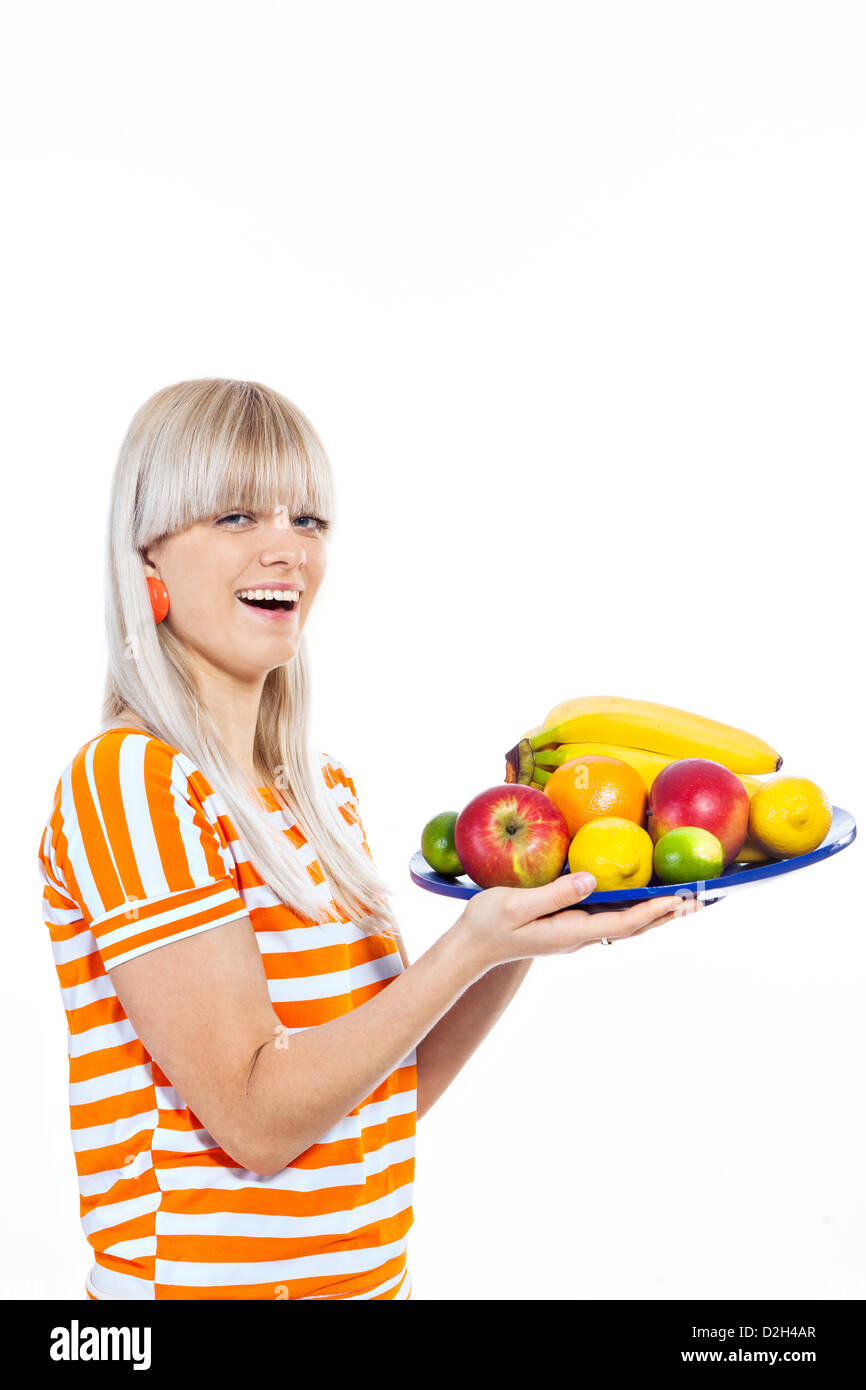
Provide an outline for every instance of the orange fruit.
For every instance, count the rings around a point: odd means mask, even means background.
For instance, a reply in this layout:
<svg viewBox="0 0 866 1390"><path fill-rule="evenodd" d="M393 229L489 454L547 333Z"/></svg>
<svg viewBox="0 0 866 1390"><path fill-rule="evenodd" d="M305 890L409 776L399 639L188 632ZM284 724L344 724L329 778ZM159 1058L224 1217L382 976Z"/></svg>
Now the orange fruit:
<svg viewBox="0 0 866 1390"><path fill-rule="evenodd" d="M554 771L545 784L544 790L563 815L572 838L587 823L602 817L618 817L645 827L647 808L647 791L644 779L631 765L618 758L597 754L587 754L565 763Z"/></svg>

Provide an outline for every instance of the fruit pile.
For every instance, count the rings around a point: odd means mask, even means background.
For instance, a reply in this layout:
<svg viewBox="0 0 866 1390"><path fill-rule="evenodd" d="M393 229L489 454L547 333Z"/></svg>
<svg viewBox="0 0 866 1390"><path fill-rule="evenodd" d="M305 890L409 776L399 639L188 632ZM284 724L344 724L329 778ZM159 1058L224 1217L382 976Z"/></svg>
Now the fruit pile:
<svg viewBox="0 0 866 1390"><path fill-rule="evenodd" d="M733 863L752 865L809 853L824 841L832 821L832 804L817 783L800 776L776 775L783 759L768 743L741 729L666 705L609 696L572 699L554 707L542 724L528 731L506 755L505 782L482 791L459 812L442 812L425 825L420 850L430 867L444 876L468 875L478 886L539 886L556 878L563 870L592 872L599 892L712 879Z"/></svg>

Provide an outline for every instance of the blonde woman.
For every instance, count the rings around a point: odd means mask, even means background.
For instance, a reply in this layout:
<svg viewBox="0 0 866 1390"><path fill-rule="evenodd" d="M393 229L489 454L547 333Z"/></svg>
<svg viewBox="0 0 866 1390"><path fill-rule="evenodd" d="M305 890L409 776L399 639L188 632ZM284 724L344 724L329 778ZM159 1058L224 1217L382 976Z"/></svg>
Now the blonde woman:
<svg viewBox="0 0 866 1390"><path fill-rule="evenodd" d="M282 395L255 382L204 378L157 391L135 414L121 448L111 491L105 591L109 657L101 730L81 747L61 774L39 850L43 906L69 1026L70 1116L85 1235L93 1251L86 1292L92 1299L409 1299L415 1123L447 1088L512 998L534 957L634 935L687 910L678 896L594 916L573 907L594 885L571 875L536 890L491 889L477 895L435 945L410 966L384 883L372 863L352 778L338 758L308 745L309 675L303 630L324 577L336 499L330 466L320 440L302 412Z"/></svg>

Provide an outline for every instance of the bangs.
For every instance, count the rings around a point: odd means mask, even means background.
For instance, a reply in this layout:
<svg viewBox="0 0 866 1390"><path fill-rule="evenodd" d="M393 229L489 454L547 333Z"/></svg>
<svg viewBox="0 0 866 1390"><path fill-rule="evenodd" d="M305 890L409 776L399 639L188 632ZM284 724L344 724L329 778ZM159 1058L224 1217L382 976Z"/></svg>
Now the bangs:
<svg viewBox="0 0 866 1390"><path fill-rule="evenodd" d="M330 465L318 436L302 412L285 398L256 382L209 381L186 383L187 392L164 417L145 452L136 502L136 547L141 547L237 509L268 516L285 507L289 519L310 514L330 528L334 520L334 489Z"/></svg>
<svg viewBox="0 0 866 1390"><path fill-rule="evenodd" d="M284 506L291 517L310 513L329 525L332 521L330 499L313 471L299 469L295 460L287 456L262 458L254 455L243 457L234 454L220 461L221 466L209 465L194 482L189 478L190 504L188 525L234 510L248 510L260 515L272 514Z"/></svg>

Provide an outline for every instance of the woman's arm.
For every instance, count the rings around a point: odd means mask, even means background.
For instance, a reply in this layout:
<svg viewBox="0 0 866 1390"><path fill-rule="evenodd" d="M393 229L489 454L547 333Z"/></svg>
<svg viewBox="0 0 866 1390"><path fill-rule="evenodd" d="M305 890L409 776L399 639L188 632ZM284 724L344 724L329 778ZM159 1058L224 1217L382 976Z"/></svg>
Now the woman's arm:
<svg viewBox="0 0 866 1390"><path fill-rule="evenodd" d="M421 1118L444 1092L506 1009L527 974L532 961L527 959L500 964L491 969L481 978L473 983L424 1038L417 1048L417 1119Z"/></svg>
<svg viewBox="0 0 866 1390"><path fill-rule="evenodd" d="M513 994L531 956L574 951L604 935L616 939L681 914L679 898L656 899L622 912L591 916L573 907L590 889L575 876L564 876L542 888L514 890L494 888L475 895L455 924L417 960L361 1006L326 1023L289 1034L272 1007L259 946L249 917L242 917L146 952L111 969L112 985L139 1038L202 1125L237 1163L266 1177L280 1171L342 1120L388 1077L446 1014L454 1019L427 1055L434 1061L422 1086L425 1107L443 1090Z"/></svg>
<svg viewBox="0 0 866 1390"><path fill-rule="evenodd" d="M113 988L139 1039L216 1143L240 1165L265 1177L279 1171L346 1116L395 1070L441 1016L488 967L487 956L455 924L417 961L361 1006L324 1024L292 1033L283 1027L271 1003L261 954L248 916L163 945L111 969Z"/></svg>
<svg viewBox="0 0 866 1390"><path fill-rule="evenodd" d="M469 987L444 1015L417 1047L417 1119L421 1118L441 1096L504 1012L528 973L532 957L496 965ZM681 904L671 914L669 898L660 917L650 912L641 917L629 935L639 934L649 927L682 915ZM396 941L404 966L409 967L408 954L399 932ZM610 923L622 909L606 910L605 921ZM600 912L598 908L585 910L591 915ZM604 935L599 922L599 935Z"/></svg>
<svg viewBox="0 0 866 1390"><path fill-rule="evenodd" d="M471 985L417 1046L417 1120L421 1118L441 1096L504 1012L528 973L531 958L497 965ZM397 932L397 944L404 967L410 966L402 935Z"/></svg>

